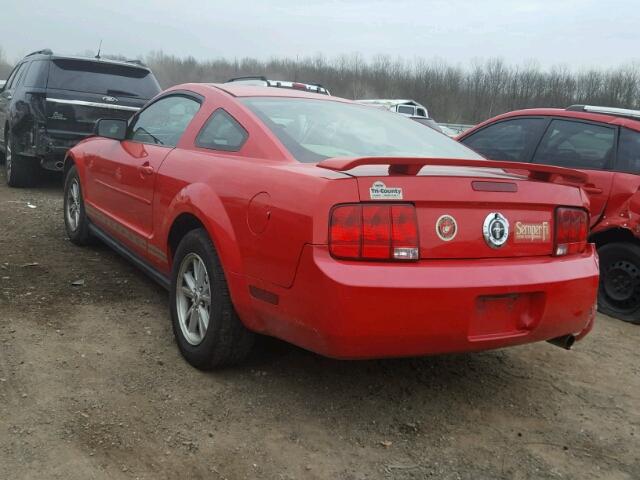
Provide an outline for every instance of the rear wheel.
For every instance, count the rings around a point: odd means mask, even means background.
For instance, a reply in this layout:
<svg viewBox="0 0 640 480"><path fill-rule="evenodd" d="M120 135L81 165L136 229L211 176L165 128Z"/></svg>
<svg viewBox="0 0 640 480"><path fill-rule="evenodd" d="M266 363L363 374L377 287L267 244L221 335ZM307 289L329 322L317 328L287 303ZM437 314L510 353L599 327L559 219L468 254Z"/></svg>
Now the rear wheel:
<svg viewBox="0 0 640 480"><path fill-rule="evenodd" d="M181 352L187 361L196 368L206 370L238 363L247 357L254 343L255 335L242 324L232 304L222 266L211 240L203 229L195 229L186 234L178 246L174 259L170 296L171 313L174 334Z"/></svg>
<svg viewBox="0 0 640 480"><path fill-rule="evenodd" d="M35 159L15 153L12 133L8 131L5 141L6 148L5 159L5 171L7 184L12 187L27 187L32 185L38 172L38 165Z"/></svg>
<svg viewBox="0 0 640 480"><path fill-rule="evenodd" d="M624 321L640 324L640 246L630 243L613 243L605 245L598 250L600 261L600 283L598 297L598 308L601 312Z"/></svg>

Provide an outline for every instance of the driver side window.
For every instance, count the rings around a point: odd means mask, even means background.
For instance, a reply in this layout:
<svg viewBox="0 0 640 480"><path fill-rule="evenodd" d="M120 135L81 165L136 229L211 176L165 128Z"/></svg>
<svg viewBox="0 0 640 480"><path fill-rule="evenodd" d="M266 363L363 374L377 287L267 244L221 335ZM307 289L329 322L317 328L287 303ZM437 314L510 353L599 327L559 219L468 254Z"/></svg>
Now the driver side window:
<svg viewBox="0 0 640 480"><path fill-rule="evenodd" d="M200 103L193 99L182 95L174 95L160 99L141 111L130 127L127 138L136 142L172 147L176 146L182 135L200 107Z"/></svg>

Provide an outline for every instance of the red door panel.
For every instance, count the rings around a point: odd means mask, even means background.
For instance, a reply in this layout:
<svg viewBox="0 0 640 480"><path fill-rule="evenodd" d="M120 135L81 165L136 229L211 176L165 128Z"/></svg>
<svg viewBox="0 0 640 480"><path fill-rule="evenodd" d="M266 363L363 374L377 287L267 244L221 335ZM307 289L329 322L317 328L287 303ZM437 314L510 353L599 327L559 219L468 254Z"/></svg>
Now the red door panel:
<svg viewBox="0 0 640 480"><path fill-rule="evenodd" d="M126 140L121 142L112 141L105 145L101 154L95 156L87 167L91 193L91 202L105 218L97 218L98 222L127 245L142 252L146 252L146 243L152 232L152 205L154 185L158 169L172 148L146 144Z"/></svg>
<svg viewBox="0 0 640 480"><path fill-rule="evenodd" d="M581 170L589 175L588 182L582 187L589 196L590 202L591 226L593 227L600 219L604 213L611 192L611 188L615 172L609 171L587 170Z"/></svg>

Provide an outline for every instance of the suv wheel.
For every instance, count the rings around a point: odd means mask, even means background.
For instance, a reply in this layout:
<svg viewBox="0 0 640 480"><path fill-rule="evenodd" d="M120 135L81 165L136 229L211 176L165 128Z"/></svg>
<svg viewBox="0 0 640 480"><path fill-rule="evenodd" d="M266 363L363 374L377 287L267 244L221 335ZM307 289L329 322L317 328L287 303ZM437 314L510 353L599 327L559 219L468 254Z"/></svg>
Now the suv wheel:
<svg viewBox="0 0 640 480"><path fill-rule="evenodd" d="M247 357L254 343L255 334L251 332L242 324L232 304L223 270L219 258L209 237L204 229L197 229L187 233L178 246L174 259L171 282L170 303L173 330L181 353L192 366L204 370L239 363Z"/></svg>
<svg viewBox="0 0 640 480"><path fill-rule="evenodd" d="M5 159L5 171L7 184L12 187L27 187L32 185L37 172L37 164L32 158L14 153L14 145L12 133L8 131L5 141L6 148Z"/></svg>
<svg viewBox="0 0 640 480"><path fill-rule="evenodd" d="M600 261L600 283L598 297L598 308L601 312L624 321L640 324L640 246L630 243L614 243L605 245L598 250Z"/></svg>
<svg viewBox="0 0 640 480"><path fill-rule="evenodd" d="M82 191L79 177L75 166L71 166L66 176L64 186L64 194L63 201L65 230L72 243L81 246L88 244L90 239L89 225L89 221L86 214Z"/></svg>

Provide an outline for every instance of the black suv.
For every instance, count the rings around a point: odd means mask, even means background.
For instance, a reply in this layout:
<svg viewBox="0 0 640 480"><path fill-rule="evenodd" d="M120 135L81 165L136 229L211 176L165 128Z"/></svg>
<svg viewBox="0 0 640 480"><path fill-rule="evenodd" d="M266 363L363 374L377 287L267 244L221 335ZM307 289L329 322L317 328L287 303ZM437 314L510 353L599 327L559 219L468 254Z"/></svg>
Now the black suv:
<svg viewBox="0 0 640 480"><path fill-rule="evenodd" d="M54 55L50 50L41 50L24 57L13 70L4 86L0 88L0 151L5 153L6 180L9 186L26 186L32 183L39 167L54 171L62 170L65 152L84 138L92 134L96 120L103 117L128 119L161 90L157 81L150 69L138 62L126 62Z"/></svg>

